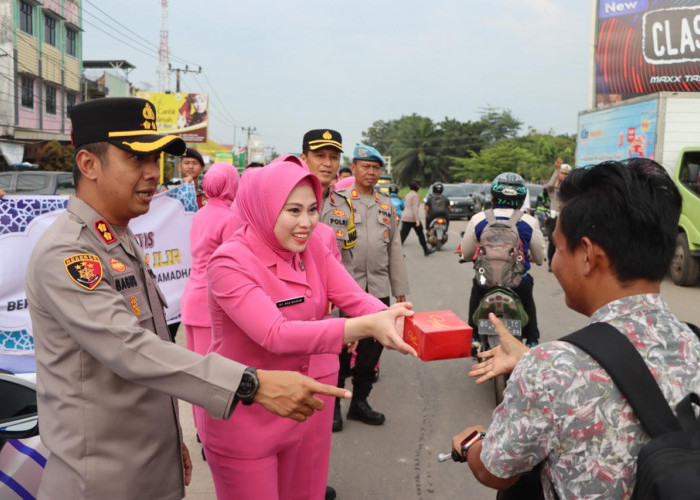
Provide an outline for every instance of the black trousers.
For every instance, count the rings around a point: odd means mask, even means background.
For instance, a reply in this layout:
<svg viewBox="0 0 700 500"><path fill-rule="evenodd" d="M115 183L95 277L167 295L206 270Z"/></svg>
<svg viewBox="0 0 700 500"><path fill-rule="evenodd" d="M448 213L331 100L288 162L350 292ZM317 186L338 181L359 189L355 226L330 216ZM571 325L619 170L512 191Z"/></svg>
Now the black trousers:
<svg viewBox="0 0 700 500"><path fill-rule="evenodd" d="M415 222L408 222L402 221L401 226L400 233L401 241L402 245L413 227L418 237L419 242L425 253L429 252L428 250L422 225L417 226Z"/></svg>
<svg viewBox="0 0 700 500"><path fill-rule="evenodd" d="M547 255L549 268L551 269L552 259L555 252L555 247L553 243L553 233L555 229L556 223L557 218L550 217L547 221L548 242L548 246Z"/></svg>
<svg viewBox="0 0 700 500"><path fill-rule="evenodd" d="M513 289L518 295L529 318L528 324L522 329L523 337L528 341L535 341L539 339L539 331L537 323L536 307L533 295L534 281L531 275L528 274L518 287ZM478 285L475 279L473 282L469 303L469 314L468 323L473 327L475 339L477 334L477 326L473 321L472 317L481 300L489 288L484 288Z"/></svg>
<svg viewBox="0 0 700 500"><path fill-rule="evenodd" d="M374 376L374 370L383 350L383 345L372 338L367 338L359 341L357 348L357 354L354 367L351 370L350 365L352 354L344 349L339 356L340 365L338 383L338 387L345 387L345 379L352 374L353 386L353 399L364 400L367 398L372 389ZM386 297L378 299L388 306L390 305L390 297Z"/></svg>

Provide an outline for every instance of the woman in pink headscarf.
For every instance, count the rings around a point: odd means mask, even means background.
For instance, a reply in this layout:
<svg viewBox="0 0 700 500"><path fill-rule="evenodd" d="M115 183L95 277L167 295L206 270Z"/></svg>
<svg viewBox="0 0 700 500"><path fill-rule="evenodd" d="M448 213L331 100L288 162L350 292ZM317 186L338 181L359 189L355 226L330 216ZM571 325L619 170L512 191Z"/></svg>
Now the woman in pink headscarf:
<svg viewBox="0 0 700 500"><path fill-rule="evenodd" d="M339 353L344 345L364 337L372 336L386 346L415 356L415 351L401 339L402 317L411 314L410 304L398 304L390 308L360 289L331 252L327 244L314 232L322 199L320 182L315 176L292 161L279 161L257 170L254 175L244 175L236 206L244 226L214 252L207 270L212 323L212 343L209 350L238 361L265 369L285 369L308 373L310 357L315 354ZM309 439L304 423L272 416L257 405L246 406L239 404L230 419L225 421L205 417L205 451L219 499L322 499L325 495L329 449L317 451L326 455L322 472L302 464L311 463L298 453L304 439ZM357 318L324 318L329 301ZM328 397L323 412L333 412L333 401ZM331 433L330 419L326 432Z"/></svg>
<svg viewBox="0 0 700 500"><path fill-rule="evenodd" d="M190 233L190 247L192 258L191 271L181 301L181 322L185 325L186 343L187 348L200 354L207 354L211 338L211 325L207 300L206 266L213 252L224 241L232 236L238 226L232 216L231 205L236 195L239 182L238 170L231 164L219 162L211 165L202 179L202 187L208 198L208 202L197 212L193 218ZM199 422L205 412L203 408L193 407L194 422L201 440L203 430Z"/></svg>
<svg viewBox="0 0 700 500"><path fill-rule="evenodd" d="M237 226L232 218L231 206L236 195L239 181L239 174L233 165L222 162L211 164L204 177L201 185L209 200L193 217L190 233L190 246L192 257L191 271L183 294L181 306L181 321L185 324L186 342L187 348L200 354L206 354L211 340L211 326L207 304L206 266L212 254L221 243L233 235Z"/></svg>

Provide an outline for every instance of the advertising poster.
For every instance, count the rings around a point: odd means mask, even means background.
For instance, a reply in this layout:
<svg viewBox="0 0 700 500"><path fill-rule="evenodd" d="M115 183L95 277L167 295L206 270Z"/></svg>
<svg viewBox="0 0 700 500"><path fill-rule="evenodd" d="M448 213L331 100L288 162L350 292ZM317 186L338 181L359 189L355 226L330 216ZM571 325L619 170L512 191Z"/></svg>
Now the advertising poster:
<svg viewBox="0 0 700 500"><path fill-rule="evenodd" d="M65 209L69 198L65 196L17 196L9 195L0 199L0 250L2 261L0 268L0 354L32 354L34 347L31 324L24 284L27 265L34 246L43 233ZM189 183L155 196L148 213L131 221L129 226L146 255L146 259L155 276L168 304L165 315L169 323L179 321L181 297L191 269L191 256L189 242L191 222L197 207L193 185Z"/></svg>
<svg viewBox="0 0 700 500"><path fill-rule="evenodd" d="M609 160L620 160L637 157L654 158L658 108L658 98L620 107L605 108L591 113L579 115L579 126L576 153L576 166L580 167Z"/></svg>
<svg viewBox="0 0 700 500"><path fill-rule="evenodd" d="M139 91L134 94L138 97L144 98L154 103L157 113L157 123L158 131L178 135L188 143L203 143L207 141L208 114L208 93L168 93Z"/></svg>
<svg viewBox="0 0 700 500"><path fill-rule="evenodd" d="M628 1L598 0L597 10L595 66L596 76L596 106L607 104L646 94L663 91L691 92L700 91L700 0L634 0Z"/></svg>

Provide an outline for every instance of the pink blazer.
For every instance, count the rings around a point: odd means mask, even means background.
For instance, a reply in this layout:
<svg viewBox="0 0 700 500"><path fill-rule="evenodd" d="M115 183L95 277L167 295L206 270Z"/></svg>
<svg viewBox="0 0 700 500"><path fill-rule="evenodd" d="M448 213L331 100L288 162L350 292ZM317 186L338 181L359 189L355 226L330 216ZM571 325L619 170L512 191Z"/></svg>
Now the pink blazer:
<svg viewBox="0 0 700 500"><path fill-rule="evenodd" d="M181 303L181 321L187 325L198 326L210 326L209 309L207 305L207 296L206 269L208 261L212 254L223 242L231 237L237 228L229 205L221 198L210 198L209 202L205 205L194 215L190 233L190 240L192 259L192 263L190 275L186 284Z"/></svg>
<svg viewBox="0 0 700 500"><path fill-rule="evenodd" d="M312 354L337 354L343 347L344 318L325 318L329 300L353 316L377 312L386 308L379 300L364 292L331 253L324 236L315 232L301 257L305 269L294 269L249 231L244 238L237 237L221 245L213 254L207 270L212 324L212 342L209 352L214 352L247 365L265 369L292 370L309 375ZM229 421L206 418L206 444L219 453L240 458L267 456L301 437L300 423L272 415L258 405L246 406L238 405Z"/></svg>

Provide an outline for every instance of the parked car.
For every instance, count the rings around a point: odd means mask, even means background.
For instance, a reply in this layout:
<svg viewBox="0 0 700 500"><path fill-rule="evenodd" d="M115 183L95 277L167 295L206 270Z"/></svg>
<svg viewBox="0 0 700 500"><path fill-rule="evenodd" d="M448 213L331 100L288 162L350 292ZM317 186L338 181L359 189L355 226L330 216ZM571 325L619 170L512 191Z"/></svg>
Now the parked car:
<svg viewBox="0 0 700 500"><path fill-rule="evenodd" d="M48 452L41 442L39 436L35 379L32 374L17 377L6 370L0 369L0 391L2 403L0 407L0 478L10 478L6 480L0 480L0 499L26 498L36 498L38 491L39 483Z"/></svg>
<svg viewBox="0 0 700 500"><path fill-rule="evenodd" d="M467 192L473 195L473 196L481 201L481 210L486 209L491 207L491 184L485 184L463 183Z"/></svg>
<svg viewBox="0 0 700 500"><path fill-rule="evenodd" d="M443 183L444 188L443 193L449 200L451 209L449 216L450 219L456 219L465 218L469 220L475 214L483 209L483 199L477 194L470 193L464 184L447 184ZM428 190L428 194L424 198L423 202L426 203L432 194L432 183Z"/></svg>
<svg viewBox="0 0 700 500"><path fill-rule="evenodd" d="M39 195L52 195L71 194L75 192L73 176L72 172L36 171L27 171L15 170L17 171L0 172L0 188L8 194Z"/></svg>

